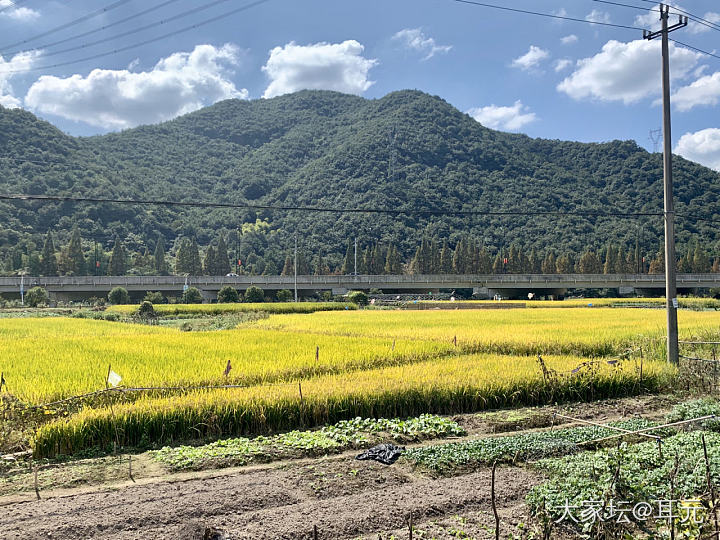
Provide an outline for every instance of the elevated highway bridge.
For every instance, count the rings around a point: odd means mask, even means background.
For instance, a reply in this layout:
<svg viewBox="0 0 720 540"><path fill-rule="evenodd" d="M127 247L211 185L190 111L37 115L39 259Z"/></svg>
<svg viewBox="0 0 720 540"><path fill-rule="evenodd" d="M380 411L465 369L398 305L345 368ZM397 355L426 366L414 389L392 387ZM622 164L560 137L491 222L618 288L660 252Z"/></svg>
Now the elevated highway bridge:
<svg viewBox="0 0 720 540"><path fill-rule="evenodd" d="M474 293L489 297L499 294L505 297L527 298L527 294L532 292L539 296L561 296L571 289L616 289L621 294L630 294L636 291L643 294L662 295L665 285L663 274L521 274L475 275L438 274L432 275L332 275L323 276L307 275L289 276L128 276L0 277L0 294L7 298L19 298L21 286L25 291L35 286L45 287L52 297L58 300L68 300L92 297L105 297L112 288L120 286L137 295L150 291L158 291L171 296L180 296L185 285L198 288L207 301L214 299L221 288L228 285L240 290L255 286L267 291L286 289L293 290L296 283L299 295L308 295L318 291L330 291L334 294L343 294L348 291L378 289L386 293L436 293L442 290L472 289ZM679 292L690 292L694 290L720 287L720 274L677 274L677 284Z"/></svg>

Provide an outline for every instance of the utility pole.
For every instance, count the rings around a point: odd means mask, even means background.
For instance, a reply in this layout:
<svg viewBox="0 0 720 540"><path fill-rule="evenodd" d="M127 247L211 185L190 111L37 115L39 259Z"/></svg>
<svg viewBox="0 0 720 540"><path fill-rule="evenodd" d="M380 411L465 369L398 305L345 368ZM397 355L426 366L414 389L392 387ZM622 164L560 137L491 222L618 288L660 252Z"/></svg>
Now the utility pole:
<svg viewBox="0 0 720 540"><path fill-rule="evenodd" d="M356 280L357 278L357 237L355 237L354 242L354 274Z"/></svg>
<svg viewBox="0 0 720 540"><path fill-rule="evenodd" d="M672 31L687 26L688 18L680 15L678 24L668 27L670 5L660 4L660 17L662 25L662 30L655 32L643 31L643 37L649 41L661 36L662 62L663 122L664 164L664 207L665 253L666 300L667 314L667 359L674 364L679 364L678 328L677 313L678 302L676 295L676 263L674 229L674 213L672 171L672 151L670 97L669 55L668 34Z"/></svg>
<svg viewBox="0 0 720 540"><path fill-rule="evenodd" d="M294 300L297 304L298 301L297 282L297 236L295 236L294 260Z"/></svg>

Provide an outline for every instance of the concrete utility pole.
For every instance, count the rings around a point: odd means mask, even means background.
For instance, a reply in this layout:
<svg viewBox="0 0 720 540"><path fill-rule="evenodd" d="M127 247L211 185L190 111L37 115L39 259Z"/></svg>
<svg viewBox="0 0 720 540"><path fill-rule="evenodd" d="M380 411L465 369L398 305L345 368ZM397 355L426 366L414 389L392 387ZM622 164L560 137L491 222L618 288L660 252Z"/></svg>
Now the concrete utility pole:
<svg viewBox="0 0 720 540"><path fill-rule="evenodd" d="M295 237L294 260L294 301L298 303L297 281L297 236Z"/></svg>
<svg viewBox="0 0 720 540"><path fill-rule="evenodd" d="M650 40L661 37L662 61L663 122L664 164L664 206L665 252L666 299L667 313L667 359L674 364L679 364L678 328L677 313L678 302L676 295L676 264L674 230L674 212L672 170L672 154L670 95L669 55L668 34L672 31L687 26L688 18L680 15L678 24L668 27L670 5L660 4L660 17L662 24L662 30L655 32L643 31L644 38Z"/></svg>

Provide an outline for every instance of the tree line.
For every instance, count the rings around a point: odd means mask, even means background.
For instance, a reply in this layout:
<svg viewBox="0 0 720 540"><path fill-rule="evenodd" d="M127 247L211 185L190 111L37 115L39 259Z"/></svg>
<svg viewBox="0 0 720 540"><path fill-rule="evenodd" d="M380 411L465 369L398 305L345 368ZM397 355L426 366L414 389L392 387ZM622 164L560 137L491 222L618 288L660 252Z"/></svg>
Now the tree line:
<svg viewBox="0 0 720 540"><path fill-rule="evenodd" d="M348 242L341 264L332 264L338 257L310 256L302 249L288 251L280 271L253 251L243 259L241 247L231 250L224 235L219 235L216 241L202 249L194 238L182 237L167 253L163 236L158 237L153 252L147 247L142 251L131 252L120 238L116 238L111 250L100 249L97 244L88 247L75 227L66 245L58 248L51 230L46 235L41 250L24 251L20 246L6 254L2 267L3 275L17 275L21 273L38 276L130 275L205 275L222 276L232 273L254 275L294 275L296 266L299 275L400 274L626 274L645 273L664 273L664 253L661 246L655 253L643 253L638 243L632 249L626 246L610 244L602 249L587 248L582 253L560 252L550 249L541 252L535 248L526 249L515 244L493 252L476 239L464 237L453 246L433 238L423 238L411 258L405 258L394 244L376 242L356 247L353 241ZM686 252L678 255L677 270L682 273L720 273L720 257L712 258L698 241L689 242Z"/></svg>

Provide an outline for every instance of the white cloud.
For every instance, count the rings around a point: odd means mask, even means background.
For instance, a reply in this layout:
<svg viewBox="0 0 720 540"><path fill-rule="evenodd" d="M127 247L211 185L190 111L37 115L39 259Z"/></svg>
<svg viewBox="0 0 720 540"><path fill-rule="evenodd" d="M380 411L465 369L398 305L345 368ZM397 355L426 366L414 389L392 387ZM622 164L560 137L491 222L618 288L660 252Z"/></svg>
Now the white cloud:
<svg viewBox="0 0 720 540"><path fill-rule="evenodd" d="M12 71L22 71L31 68L37 58L40 54L40 51L19 53L7 62L0 55L0 105L9 108L18 108L22 106L22 101L13 95L13 90L10 81L11 77L18 75Z"/></svg>
<svg viewBox="0 0 720 540"><path fill-rule="evenodd" d="M528 52L512 61L512 66L524 70L528 70L535 67L550 56L549 52L534 45L531 45Z"/></svg>
<svg viewBox="0 0 720 540"><path fill-rule="evenodd" d="M701 77L689 85L678 89L672 96L672 103L679 111L687 111L696 106L703 105L716 105L720 99L720 72L715 72L714 74Z"/></svg>
<svg viewBox="0 0 720 540"><path fill-rule="evenodd" d="M570 34L570 35L562 37L560 41L561 41L562 44L567 45L575 43L578 41L578 36L574 34Z"/></svg>
<svg viewBox="0 0 720 540"><path fill-rule="evenodd" d="M577 100L588 98L604 101L622 101L626 104L636 102L644 98L660 93L661 62L660 57L660 41L637 40L626 43L610 40L602 48L601 52L591 57L579 60L574 72L557 85L557 89ZM670 43L670 61L673 67L671 74L673 79L681 79L686 77L698 62L701 55Z"/></svg>
<svg viewBox="0 0 720 540"><path fill-rule="evenodd" d="M323 89L355 94L360 94L368 89L375 82L368 80L368 71L379 62L374 59L363 58L364 46L354 40L349 40L336 44L323 42L304 46L291 42L282 47L276 47L270 51L269 59L262 68L271 80L262 97L268 98L305 89Z"/></svg>
<svg viewBox="0 0 720 540"><path fill-rule="evenodd" d="M219 47L205 44L196 46L192 52L178 52L160 60L150 71L134 72L127 70L114 70L94 69L86 77L76 74L66 78L51 76L42 76L30 87L25 98L25 105L30 109L108 129L119 129L167 120L227 98L248 98L248 92L244 89L238 90L227 77L226 65L237 64L239 51L236 46L229 44Z"/></svg>
<svg viewBox="0 0 720 540"><path fill-rule="evenodd" d="M15 5L9 0L0 0L0 8L12 8L10 9L6 9L0 13L0 18L8 18L22 22L28 22L37 19L41 14L36 10L24 7L11 7Z"/></svg>
<svg viewBox="0 0 720 540"><path fill-rule="evenodd" d="M642 27L655 30L659 29L661 25L660 19L659 4L652 8L645 14L636 16L635 20L635 24ZM706 24L700 23L691 19L689 20L687 29L690 33L695 34L703 33L709 31L710 27ZM684 14L684 9L679 5L673 2L671 3L666 2L670 7L670 13L671 19L676 19L670 23L677 22L677 15ZM702 18L711 23L720 23L720 13L712 12L707 12Z"/></svg>
<svg viewBox="0 0 720 540"><path fill-rule="evenodd" d="M558 72L562 71L573 65L573 61L569 59L558 59L554 64L554 69L557 73Z"/></svg>
<svg viewBox="0 0 720 540"><path fill-rule="evenodd" d="M720 129L716 128L709 128L692 133L687 133L682 136L675 147L674 152L688 159L699 163L716 170L720 172Z"/></svg>
<svg viewBox="0 0 720 540"><path fill-rule="evenodd" d="M585 18L586 21L603 23L607 24L611 22L611 19L609 13L597 9L593 9Z"/></svg>
<svg viewBox="0 0 720 540"><path fill-rule="evenodd" d="M529 112L529 108L524 106L519 99L511 106L497 106L493 104L488 106L469 109L468 114L483 125L489 128L514 131L519 129L537 119L535 113Z"/></svg>
<svg viewBox="0 0 720 540"><path fill-rule="evenodd" d="M401 42L404 47L408 49L414 50L424 55L423 60L427 60L437 53L447 53L452 49L452 45L438 45L434 38L426 36L419 27L414 29L403 29L395 34L392 39Z"/></svg>

